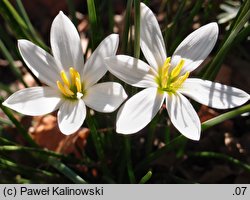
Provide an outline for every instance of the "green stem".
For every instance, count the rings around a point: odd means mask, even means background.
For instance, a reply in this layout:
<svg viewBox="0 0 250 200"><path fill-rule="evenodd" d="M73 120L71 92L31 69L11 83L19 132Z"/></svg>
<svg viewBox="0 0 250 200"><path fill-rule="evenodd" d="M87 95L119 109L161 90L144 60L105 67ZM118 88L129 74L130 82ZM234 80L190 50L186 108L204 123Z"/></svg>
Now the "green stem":
<svg viewBox="0 0 250 200"><path fill-rule="evenodd" d="M181 30L178 30L178 33L177 38L175 35L175 39L171 46L169 51L170 53L171 54L172 54L178 45L182 40L186 32L188 26L189 28L190 26L193 21L194 16L198 13L201 8L204 1L200 0L196 0L198 1L195 1L195 6L194 4L193 8L188 16L188 17L183 24L185 25L183 26L182 26Z"/></svg>
<svg viewBox="0 0 250 200"><path fill-rule="evenodd" d="M156 127L157 126L158 118L158 114L152 121L150 124L149 133L148 132L147 137L145 151L145 152L147 156L150 152L151 153L153 145L154 136Z"/></svg>
<svg viewBox="0 0 250 200"><path fill-rule="evenodd" d="M14 116L10 110L6 107L2 105L3 101L2 97L0 97L0 107L6 115L13 123L21 134L29 144L33 147L37 147L38 145L35 143L31 137L23 127L20 123Z"/></svg>
<svg viewBox="0 0 250 200"><path fill-rule="evenodd" d="M92 51L96 48L98 44L100 39L101 29L100 29L98 24L96 11L95 2L94 0L87 0L88 13L89 17L90 24L91 28L91 32L92 46Z"/></svg>
<svg viewBox="0 0 250 200"><path fill-rule="evenodd" d="M126 9L125 20L125 25L122 37L122 51L123 53L127 53L128 42L128 38L130 37L128 37L130 26L131 10L133 1L132 0L128 0L127 3Z"/></svg>
<svg viewBox="0 0 250 200"><path fill-rule="evenodd" d="M8 95L9 93L9 95L13 93L12 92L10 88L8 88L10 87L4 84L0 83L0 89L6 91Z"/></svg>
<svg viewBox="0 0 250 200"><path fill-rule="evenodd" d="M180 135L160 149L150 154L142 161L136 166L135 171L139 171L139 170L143 169L151 163L159 158L163 155L181 145L188 140L182 135ZM226 120L230 119L239 115L250 111L250 104L248 104L232 111L230 111L207 121L202 123L201 126L202 131L203 131L214 126L215 125L220 123Z"/></svg>
<svg viewBox="0 0 250 200"><path fill-rule="evenodd" d="M135 167L135 171L139 171L143 169L155 160L159 158L167 152L171 150L172 150L177 147L187 139L182 135L180 135L174 139L169 143L165 145L165 146L150 154L142 161Z"/></svg>
<svg viewBox="0 0 250 200"><path fill-rule="evenodd" d="M241 114L248 112L250 112L250 104L246 104L248 105L243 106L231 111L225 113L213 118L202 123L202 129L203 131L226 120L233 118Z"/></svg>
<svg viewBox="0 0 250 200"><path fill-rule="evenodd" d="M37 152L44 155L52 156L57 158L68 159L67 157L61 154L56 153L52 151L40 149L41 148L35 148L22 146L8 145L3 145L5 146L0 146L0 151L22 151L33 152Z"/></svg>
<svg viewBox="0 0 250 200"><path fill-rule="evenodd" d="M73 24L77 27L77 23L76 12L75 8L74 1L70 0L66 0L69 10L70 16L71 14Z"/></svg>
<svg viewBox="0 0 250 200"><path fill-rule="evenodd" d="M139 58L140 56L140 1L138 0L134 0L135 16L135 33L134 50L134 56L135 58Z"/></svg>
<svg viewBox="0 0 250 200"><path fill-rule="evenodd" d="M98 157L101 162L102 165L101 165L104 176L110 176L110 180L111 178L111 173L108 168L106 162L103 147L101 143L101 138L100 138L96 128L95 125L95 123L92 116L89 113L88 116L86 118L86 122L90 130L90 132L91 138L94 144L96 151Z"/></svg>
<svg viewBox="0 0 250 200"><path fill-rule="evenodd" d="M43 42L40 38L40 36L38 35L30 21L28 16L25 10L21 0L16 0L17 4L18 7L20 11L24 21L26 24L28 29L36 42L42 47L47 50L48 50L48 48Z"/></svg>
<svg viewBox="0 0 250 200"><path fill-rule="evenodd" d="M96 128L95 125L95 123L91 115L89 114L86 118L86 122L90 130L91 140L92 138L96 151L97 155L102 162L105 160L104 157L104 151L102 146L101 141Z"/></svg>
<svg viewBox="0 0 250 200"><path fill-rule="evenodd" d="M11 168L15 168L13 169L24 171L25 173L29 172L27 173L40 173L47 176L53 176L53 173L49 172L44 170L36 169L29 167L14 163L14 162L1 158L0 157L0 162L1 164Z"/></svg>
<svg viewBox="0 0 250 200"><path fill-rule="evenodd" d="M48 161L51 166L52 166L68 178L74 183L79 184L86 184L87 182L78 175L64 164L57 159L53 157L48 157Z"/></svg>
<svg viewBox="0 0 250 200"><path fill-rule="evenodd" d="M14 124L10 121L2 118L0 118L0 124L3 123L1 124L5 124L9 126L12 126Z"/></svg>
<svg viewBox="0 0 250 200"><path fill-rule="evenodd" d="M18 79L22 82L25 87L29 87L28 86L22 77L21 73L19 72L21 71L18 71L14 63L14 60L10 53L0 38L0 49L2 52L5 58L8 60L10 67L11 70Z"/></svg>
<svg viewBox="0 0 250 200"><path fill-rule="evenodd" d="M245 6L249 7L248 11L245 14L239 21L236 25L235 23L235 28L233 28L229 35L226 39L222 46L210 64L202 77L202 78L212 80L215 78L219 71L222 63L225 57L231 48L234 43L237 36L240 31L247 21L249 20L250 16L250 2L249 4L245 4Z"/></svg>
<svg viewBox="0 0 250 200"><path fill-rule="evenodd" d="M124 138L125 148L126 159L128 174L130 182L130 183L134 184L132 183L136 183L136 181L133 168L132 166L131 153L131 146L129 138L125 136Z"/></svg>
<svg viewBox="0 0 250 200"><path fill-rule="evenodd" d="M5 144L8 145L17 145L15 143L7 139L0 136L0 142Z"/></svg>
<svg viewBox="0 0 250 200"><path fill-rule="evenodd" d="M222 154L214 152L197 152L193 153L189 153L188 155L192 157L197 157L208 158L212 158L221 159L231 163L244 169L249 172L250 172L250 165L247 164L242 162L237 159L234 158L227 155Z"/></svg>
<svg viewBox="0 0 250 200"><path fill-rule="evenodd" d="M148 182L148 181L152 176L152 171L148 171L146 174L146 175L143 176L139 182L139 184L143 184L147 182Z"/></svg>

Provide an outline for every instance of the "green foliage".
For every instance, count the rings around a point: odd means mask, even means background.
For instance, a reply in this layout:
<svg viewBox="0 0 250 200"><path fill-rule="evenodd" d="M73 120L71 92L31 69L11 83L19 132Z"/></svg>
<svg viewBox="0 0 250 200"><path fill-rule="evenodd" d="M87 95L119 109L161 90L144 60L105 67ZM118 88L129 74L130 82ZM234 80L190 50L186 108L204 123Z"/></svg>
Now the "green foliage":
<svg viewBox="0 0 250 200"><path fill-rule="evenodd" d="M187 155L194 158L211 158L231 163L249 173L250 168L248 164L230 156L215 152L187 152L187 139L183 136L177 136L167 122L165 111L157 115L151 123L145 130L146 134L131 136L122 136L115 133L114 126L116 112L105 116L101 114L88 115L86 123L90 131L86 146L82 149L78 149L81 158L71 155L65 155L44 149L38 146L22 123L18 119L19 114L15 113L1 104L7 96L14 92L10 86L0 81L0 108L4 115L0 114L0 163L1 183L134 183L151 183L158 169L153 167L157 161L169 152L173 152L177 163ZM161 15L160 20L165 42L168 44L167 49L168 54L172 54L178 45L193 28L195 24L201 25L214 20L219 13L217 6L213 1L190 1L186 0L180 1L159 1L156 7L150 1L144 1L144 3L155 8ZM2 0L0 6L1 23L0 28L0 57L8 62L8 67L17 80L25 87L28 87L20 70L14 62L21 59L16 46L16 40L21 38L29 40L49 51L44 39L33 26L21 0L12 1ZM200 72L199 77L213 80L218 73L225 59L236 45L240 45L248 38L250 31L250 26L246 25L250 17L250 1L244 0L235 18L230 21L230 30L221 29L219 44L216 52L212 52L213 58L206 68ZM116 23L114 19L116 11L111 0L103 1L87 0L85 4L88 18L91 43L89 47L93 51L108 32L112 32ZM134 57L143 59L140 53L140 0L127 0L124 11L124 19L122 23L122 28L119 53L126 54ZM208 130L229 119L240 116L244 113L250 112L250 104L235 109L219 115L202 123L202 131ZM78 24L76 12L77 8L72 1L66 0L74 25ZM8 131L10 127L15 127L16 135L22 136L23 142L9 136ZM170 174L171 181L186 183L191 181L180 178L174 174ZM108 27L102 25L102 16L108 12ZM78 166L89 168L88 173L83 173ZM165 144L160 147L154 144L156 139ZM125 86L132 93L136 92L129 86ZM98 175L90 174L91 170L96 170ZM41 84L32 73L38 84ZM21 157L29 157L23 161ZM104 78L110 79L110 75ZM171 168L175 167L174 163Z"/></svg>

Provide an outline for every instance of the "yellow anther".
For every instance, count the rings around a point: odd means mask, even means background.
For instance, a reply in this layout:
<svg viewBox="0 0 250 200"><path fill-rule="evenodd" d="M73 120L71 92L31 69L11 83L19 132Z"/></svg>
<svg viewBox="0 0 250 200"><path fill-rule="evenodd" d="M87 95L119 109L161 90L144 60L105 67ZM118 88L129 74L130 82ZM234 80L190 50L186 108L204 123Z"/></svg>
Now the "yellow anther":
<svg viewBox="0 0 250 200"><path fill-rule="evenodd" d="M69 70L70 72L72 85L75 85L75 69L72 67L71 66Z"/></svg>
<svg viewBox="0 0 250 200"><path fill-rule="evenodd" d="M69 79L64 71L61 72L61 75L62 83L59 81L57 81L57 85L62 94L67 97L74 98L81 98L82 90L83 87L81 81L80 75L78 71L77 71L72 67L69 68L70 79Z"/></svg>
<svg viewBox="0 0 250 200"><path fill-rule="evenodd" d="M57 85L60 91L66 96L68 96L67 92L66 92L64 87L59 80L58 82L57 80Z"/></svg>
<svg viewBox="0 0 250 200"><path fill-rule="evenodd" d="M179 76L180 73L183 66L185 62L183 59L179 62L179 63L171 72L170 76L172 80Z"/></svg>
<svg viewBox="0 0 250 200"><path fill-rule="evenodd" d="M159 76L160 82L162 87L166 87L169 75L168 74L169 69L170 65L170 61L171 59L169 56L165 61L163 65L159 70Z"/></svg>
<svg viewBox="0 0 250 200"><path fill-rule="evenodd" d="M61 78L63 82L63 83L69 87L70 85L70 83L65 72L63 71L61 71L60 76L61 74Z"/></svg>
<svg viewBox="0 0 250 200"><path fill-rule="evenodd" d="M179 77L176 81L172 83L173 88L177 89L176 90L180 88L185 81L189 76L190 72L186 72L185 74Z"/></svg>
<svg viewBox="0 0 250 200"><path fill-rule="evenodd" d="M161 69L161 76L167 76L168 75L168 71L170 66L170 59L172 58L168 57L165 61Z"/></svg>
<svg viewBox="0 0 250 200"><path fill-rule="evenodd" d="M77 77L75 80L75 84L78 92L81 92L81 82L79 78Z"/></svg>
<svg viewBox="0 0 250 200"><path fill-rule="evenodd" d="M163 91L165 91L171 94L176 92L183 84L188 77L189 76L189 72L187 72L183 75L181 75L181 71L183 67L185 62L184 59L181 59L177 66L173 66L173 70L170 72L169 73L170 69L171 63L170 64L171 59L169 56L165 61L163 65L159 68L158 75L156 78L156 81L159 86L159 89Z"/></svg>

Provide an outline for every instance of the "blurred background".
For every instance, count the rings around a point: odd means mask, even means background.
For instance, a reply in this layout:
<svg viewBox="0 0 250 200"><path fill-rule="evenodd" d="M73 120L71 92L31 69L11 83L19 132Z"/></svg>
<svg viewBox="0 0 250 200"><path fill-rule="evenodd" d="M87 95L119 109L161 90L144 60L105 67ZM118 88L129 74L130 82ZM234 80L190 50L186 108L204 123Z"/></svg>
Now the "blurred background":
<svg viewBox="0 0 250 200"><path fill-rule="evenodd" d="M61 9L68 16L76 26L80 34L85 60L102 40L111 33L118 33L120 37L120 43L118 54L134 55L135 39L135 16L134 3L140 1L110 0L32 0L1 0L0 5L0 94L1 102L11 94L20 89L41 84L30 72L21 58L17 48L17 39L28 39L50 52L49 45L49 39L51 23ZM115 118L116 113L106 114L94 113L95 119L104 148L106 157L106 162L112 173L111 177L104 176L99 163L91 140L88 136L90 132L85 123L76 134L68 136L61 134L57 126L56 113L38 117L23 116L13 111L8 115L0 108L0 183L70 183L69 179L64 176L38 157L36 152L21 147L30 146L20 130L24 129L42 149L46 149L58 153L60 160L65 163L78 174L93 183L130 183L129 175L126 169L126 159L122 159L123 147L122 136L116 134L114 130ZM191 75L201 77L239 88L250 93L250 53L249 0L220 0L216 1L208 0L148 0L144 1L155 14L162 30L168 54L171 55L180 42L190 33L201 26L210 22L219 22L219 37L215 47L210 55L201 66ZM223 122L202 132L201 140L197 142L184 140L179 144L160 156L152 162L136 171L136 183L148 172L153 172L147 183L250 183L250 120L249 111L244 114ZM131 161L134 168L149 154L165 146L169 141L180 134L170 124L166 112L162 110L156 117L156 123L153 122L138 134L132 135L130 139L132 156ZM227 111L218 110L194 104L202 122L215 117ZM206 68L211 65L211 61L221 50L226 41L230 42L220 55L220 61L211 74L207 73ZM102 80L118 80L108 73ZM9 117L13 116L22 127L18 127ZM125 86L130 95L135 92L133 88ZM149 144L148 132L154 132ZM94 4L95 15L91 12ZM13 149L4 147L12 145ZM233 30L237 35L232 36ZM240 11L242 15L236 15ZM239 31L237 25L241 26ZM234 39L229 41L230 37Z"/></svg>

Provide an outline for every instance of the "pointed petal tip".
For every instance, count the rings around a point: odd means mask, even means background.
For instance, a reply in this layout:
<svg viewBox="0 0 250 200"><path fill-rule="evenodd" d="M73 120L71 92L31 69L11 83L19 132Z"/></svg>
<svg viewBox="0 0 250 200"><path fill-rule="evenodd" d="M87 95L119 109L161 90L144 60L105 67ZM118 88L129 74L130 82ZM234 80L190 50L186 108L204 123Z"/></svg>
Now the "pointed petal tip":
<svg viewBox="0 0 250 200"><path fill-rule="evenodd" d="M199 141L200 139L200 131L198 134L194 135L190 136L192 137L186 137L188 138L195 141Z"/></svg>
<svg viewBox="0 0 250 200"><path fill-rule="evenodd" d="M81 127L86 117L86 107L83 101L81 100L77 101L73 101L75 102L69 101L65 101L61 106L57 114L57 118L58 126L61 132L65 135L69 135L74 133L78 131Z"/></svg>
<svg viewBox="0 0 250 200"><path fill-rule="evenodd" d="M63 11L60 10L58 14L58 16L66 16Z"/></svg>
<svg viewBox="0 0 250 200"><path fill-rule="evenodd" d="M6 99L2 104L3 106L8 107L9 107Z"/></svg>
<svg viewBox="0 0 250 200"><path fill-rule="evenodd" d="M219 27L217 23L216 22L212 22L206 25L206 26L210 27L212 29L218 34L219 30Z"/></svg>
<svg viewBox="0 0 250 200"><path fill-rule="evenodd" d="M116 126L116 133L124 135L130 135L134 134L138 132L137 130L130 130L130 131L122 129L121 127Z"/></svg>
<svg viewBox="0 0 250 200"><path fill-rule="evenodd" d="M17 42L18 48L20 52L20 48L22 48L22 46L28 43L32 43L28 40L24 39L18 39Z"/></svg>
<svg viewBox="0 0 250 200"><path fill-rule="evenodd" d="M186 130L182 130L180 129L179 131L182 135L191 140L198 141L200 140L201 131L200 128L195 130L194 129L192 130L187 128ZM179 128L177 127L176 127L177 129Z"/></svg>
<svg viewBox="0 0 250 200"><path fill-rule="evenodd" d="M59 126L58 126L61 133L65 135L71 135L77 132L78 130L64 129Z"/></svg>
<svg viewBox="0 0 250 200"><path fill-rule="evenodd" d="M148 7L142 2L140 2L140 6L142 10L143 7Z"/></svg>

